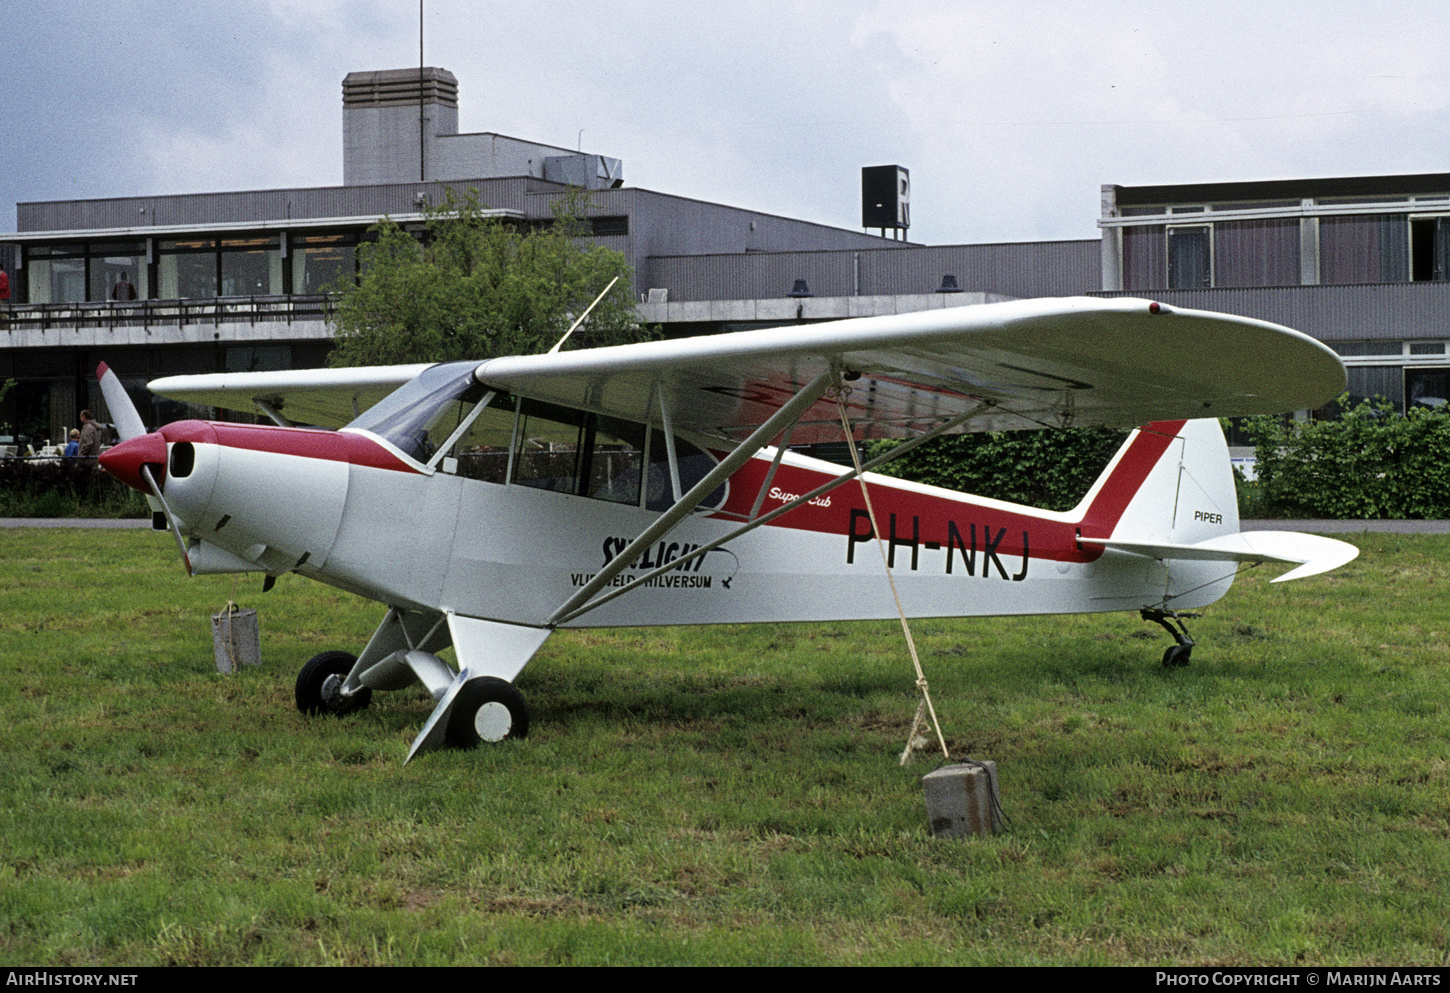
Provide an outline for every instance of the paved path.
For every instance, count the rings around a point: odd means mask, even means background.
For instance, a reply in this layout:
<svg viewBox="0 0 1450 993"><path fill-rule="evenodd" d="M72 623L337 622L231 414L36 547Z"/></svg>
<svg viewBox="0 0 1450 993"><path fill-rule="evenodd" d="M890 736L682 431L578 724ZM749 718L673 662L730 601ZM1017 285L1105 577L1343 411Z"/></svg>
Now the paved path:
<svg viewBox="0 0 1450 993"><path fill-rule="evenodd" d="M100 528L109 529L150 528L151 524L150 519L101 519L67 518L58 519L42 518L0 518L0 528L28 527L33 528Z"/></svg>
<svg viewBox="0 0 1450 993"><path fill-rule="evenodd" d="M1240 526L1241 531L1275 530L1284 531L1297 531L1326 534L1346 534L1370 532L1408 534L1450 534L1450 520L1319 520L1291 519L1287 520L1242 520Z"/></svg>
<svg viewBox="0 0 1450 993"><path fill-rule="evenodd" d="M1241 522L1241 531L1271 530L1294 531L1329 534L1361 533L1367 532L1411 534L1450 534L1450 520L1245 520ZM0 528L30 527L43 528L150 528L150 519L123 519L119 520L74 518L56 519L24 518L0 518Z"/></svg>

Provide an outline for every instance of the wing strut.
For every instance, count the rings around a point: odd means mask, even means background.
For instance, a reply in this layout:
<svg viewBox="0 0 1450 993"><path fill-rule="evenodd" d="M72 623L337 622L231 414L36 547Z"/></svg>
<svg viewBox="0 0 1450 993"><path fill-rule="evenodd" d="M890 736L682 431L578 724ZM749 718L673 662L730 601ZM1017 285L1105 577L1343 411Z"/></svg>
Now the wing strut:
<svg viewBox="0 0 1450 993"><path fill-rule="evenodd" d="M839 375L834 368L823 371L756 429L698 483L680 498L649 527L624 549L588 583L566 600L544 623L552 627L566 616L570 616L646 550L653 543L676 526L706 497L731 476L774 437L797 420L832 386ZM666 431L667 444L671 435Z"/></svg>
<svg viewBox="0 0 1450 993"><path fill-rule="evenodd" d="M682 495L680 477L669 405L664 394L663 382L657 384L657 393L660 405L660 415L669 472L672 500L679 501Z"/></svg>
<svg viewBox="0 0 1450 993"><path fill-rule="evenodd" d="M901 444L855 469L845 472L813 490L786 503L761 517L751 519L724 536L697 548L691 553L644 574L628 585L614 590L594 601L574 605L583 598L575 596L552 615L548 623L554 625L565 623L604 604L636 587L644 588L648 579L680 567L826 493L940 435L953 429L980 413L991 405L983 402L957 415L924 433ZM650 543L662 536L662 532L650 536L649 541L638 540L612 561L625 563L610 573L610 578L621 571Z"/></svg>

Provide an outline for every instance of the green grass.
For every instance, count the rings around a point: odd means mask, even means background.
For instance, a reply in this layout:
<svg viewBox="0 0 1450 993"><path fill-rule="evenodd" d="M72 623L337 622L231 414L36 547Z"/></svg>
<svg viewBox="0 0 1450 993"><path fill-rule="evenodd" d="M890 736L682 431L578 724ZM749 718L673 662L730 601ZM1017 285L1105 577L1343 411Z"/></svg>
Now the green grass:
<svg viewBox="0 0 1450 993"><path fill-rule="evenodd" d="M1359 535L1362 558L1331 575L1270 588L1267 570L1250 573L1192 629L1200 645L1186 670L1158 666L1167 636L1132 615L916 622L914 630L953 752L997 761L1009 831L989 839L939 841L929 837L919 779L937 760L896 764L916 702L898 625L883 623L567 632L554 637L520 677L534 724L527 741L401 762L431 705L421 690L375 695L373 707L344 719L303 719L291 702L296 668L318 650L360 647L380 616L379 607L290 576L263 597L256 577L185 579L167 536L141 532L11 530L0 556L0 962L7 964L1445 964L1450 950L1450 681L1445 678L1450 538ZM229 677L215 673L208 616L230 600L260 609L264 666Z"/></svg>

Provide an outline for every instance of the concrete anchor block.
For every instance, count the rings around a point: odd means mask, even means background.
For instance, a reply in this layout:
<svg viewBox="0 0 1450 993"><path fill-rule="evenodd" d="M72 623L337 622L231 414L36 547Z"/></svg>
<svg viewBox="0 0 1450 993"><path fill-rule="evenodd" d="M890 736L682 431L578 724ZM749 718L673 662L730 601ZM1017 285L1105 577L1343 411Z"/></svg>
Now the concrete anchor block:
<svg viewBox="0 0 1450 993"><path fill-rule="evenodd" d="M955 838L970 835L986 835L1002 829L995 761L985 761L944 766L923 777L922 782L931 830L937 838Z"/></svg>
<svg viewBox="0 0 1450 993"><path fill-rule="evenodd" d="M235 672L242 665L260 666L260 638L258 617L256 609L233 609L212 615L211 620L214 643L214 652L217 671L225 674Z"/></svg>

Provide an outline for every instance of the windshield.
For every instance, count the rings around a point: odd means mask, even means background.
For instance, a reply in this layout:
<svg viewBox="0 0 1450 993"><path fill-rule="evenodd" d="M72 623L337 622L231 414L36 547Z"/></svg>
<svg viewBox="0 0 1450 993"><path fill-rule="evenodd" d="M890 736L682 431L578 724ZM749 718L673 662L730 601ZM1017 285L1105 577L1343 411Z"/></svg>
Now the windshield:
<svg viewBox="0 0 1450 993"><path fill-rule="evenodd" d="M439 445L445 441L471 408L488 391L472 377L478 363L466 361L433 366L365 412L346 427L368 431L388 441L403 452L422 463L427 463Z"/></svg>

